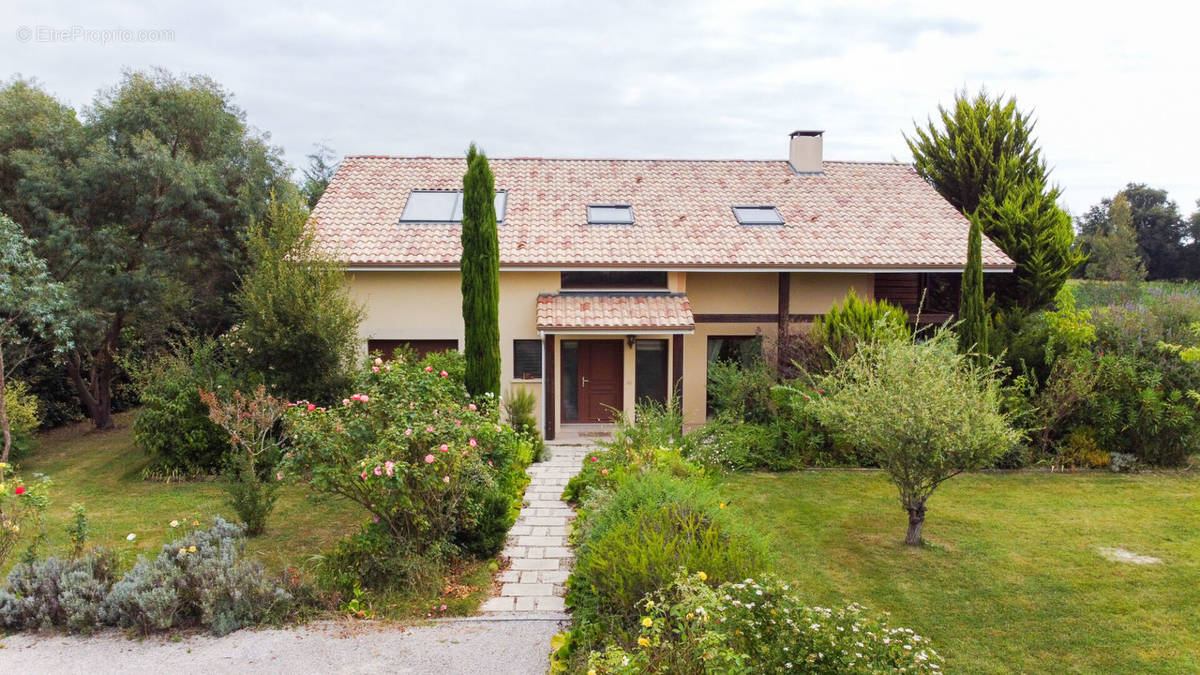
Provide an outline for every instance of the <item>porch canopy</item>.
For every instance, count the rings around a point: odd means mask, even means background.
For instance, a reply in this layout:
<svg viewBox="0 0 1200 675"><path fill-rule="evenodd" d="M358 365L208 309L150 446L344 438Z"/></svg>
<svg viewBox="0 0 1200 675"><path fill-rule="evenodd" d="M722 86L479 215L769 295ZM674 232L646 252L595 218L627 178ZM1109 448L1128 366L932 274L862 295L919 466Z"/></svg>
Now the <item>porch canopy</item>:
<svg viewBox="0 0 1200 675"><path fill-rule="evenodd" d="M648 334L689 334L694 332L695 324L689 300L685 294L657 293L560 293L539 295L537 302L537 328L543 333Z"/></svg>

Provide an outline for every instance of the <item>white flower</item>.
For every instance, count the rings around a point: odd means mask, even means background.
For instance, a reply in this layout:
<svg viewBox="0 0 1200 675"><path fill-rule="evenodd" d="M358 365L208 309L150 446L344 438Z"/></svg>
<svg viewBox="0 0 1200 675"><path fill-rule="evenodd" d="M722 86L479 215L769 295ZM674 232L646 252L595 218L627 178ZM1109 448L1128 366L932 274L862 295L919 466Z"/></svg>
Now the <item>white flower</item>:
<svg viewBox="0 0 1200 675"><path fill-rule="evenodd" d="M170 527L174 528L178 527L179 524L178 520L173 520L169 522Z"/></svg>
<svg viewBox="0 0 1200 675"><path fill-rule="evenodd" d="M129 541L134 541L136 538L136 534L131 532L127 535L126 539Z"/></svg>

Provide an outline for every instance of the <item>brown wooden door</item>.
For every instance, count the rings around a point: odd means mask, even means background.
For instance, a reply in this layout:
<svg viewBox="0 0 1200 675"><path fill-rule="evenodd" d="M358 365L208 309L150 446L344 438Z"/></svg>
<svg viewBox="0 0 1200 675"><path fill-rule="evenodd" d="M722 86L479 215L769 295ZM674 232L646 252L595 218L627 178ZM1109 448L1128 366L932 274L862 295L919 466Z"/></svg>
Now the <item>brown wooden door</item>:
<svg viewBox="0 0 1200 675"><path fill-rule="evenodd" d="M585 340L579 342L579 422L594 422L611 421L622 408L623 398L623 376L624 346L621 340L607 340L599 341Z"/></svg>

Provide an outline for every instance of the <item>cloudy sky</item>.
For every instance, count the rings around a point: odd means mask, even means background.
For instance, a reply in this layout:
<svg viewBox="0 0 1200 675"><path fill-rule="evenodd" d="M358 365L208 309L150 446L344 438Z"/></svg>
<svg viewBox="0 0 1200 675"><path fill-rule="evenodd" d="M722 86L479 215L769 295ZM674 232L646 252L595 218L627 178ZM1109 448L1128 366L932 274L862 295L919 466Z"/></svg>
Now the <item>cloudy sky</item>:
<svg viewBox="0 0 1200 675"><path fill-rule="evenodd" d="M902 135L963 87L1010 94L1039 118L1038 134L1067 206L1077 214L1132 180L1165 188L1188 214L1200 197L1199 52L1194 45L1197 13L1182 2L1090 3L1028 2L700 2L658 1L368 3L277 1L190 3L172 8L148 8L153 3L6 1L0 11L0 75L36 77L46 89L78 108L88 104L98 89L116 84L123 69L161 66L176 72L208 74L233 92L252 125L269 133L297 166L319 141L341 153L456 155L475 139L493 156L784 158L789 130L825 128L828 159L910 160Z"/></svg>

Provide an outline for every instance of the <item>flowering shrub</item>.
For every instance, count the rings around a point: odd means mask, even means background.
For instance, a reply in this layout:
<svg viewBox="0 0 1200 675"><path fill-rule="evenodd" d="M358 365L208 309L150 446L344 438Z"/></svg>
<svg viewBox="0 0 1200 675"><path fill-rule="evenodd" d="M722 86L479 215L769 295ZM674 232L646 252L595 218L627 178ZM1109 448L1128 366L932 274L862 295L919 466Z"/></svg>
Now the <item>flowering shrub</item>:
<svg viewBox="0 0 1200 675"><path fill-rule="evenodd" d="M317 491L344 497L361 505L372 516L371 531L389 536L397 549L438 558L458 547L480 555L497 553L515 517L531 451L530 443L499 422L499 410L491 399L471 400L461 382L461 355L435 355L416 363L402 353L389 363L375 358L354 376L354 393L329 409L309 404L296 405L287 414L292 442L279 477L293 476L307 481ZM369 579L363 585L378 584L381 580Z"/></svg>
<svg viewBox="0 0 1200 675"><path fill-rule="evenodd" d="M642 447L613 443L603 450L598 450L585 456L580 472L569 480L563 494L563 499L576 504L583 503L589 492L596 490L603 491L613 491L619 483L631 477L653 470L680 477L704 475L706 469L684 457L682 451L678 448L660 446Z"/></svg>
<svg viewBox="0 0 1200 675"><path fill-rule="evenodd" d="M889 626L884 618L872 617L859 604L837 609L804 606L788 586L771 577L730 582L714 587L706 572L699 571L694 574L679 573L670 585L639 603L642 614L636 639L613 643L588 655L589 673L695 672L766 673L813 672L863 673L890 672L935 673L941 671L943 660L927 639L909 629Z"/></svg>
<svg viewBox="0 0 1200 675"><path fill-rule="evenodd" d="M35 474L34 480L27 482L17 475L9 473L12 467L4 463L0 463L0 568L4 567L6 560L23 536L30 534L36 535L42 524L45 511L49 504L48 492L50 484L49 478L40 474Z"/></svg>

